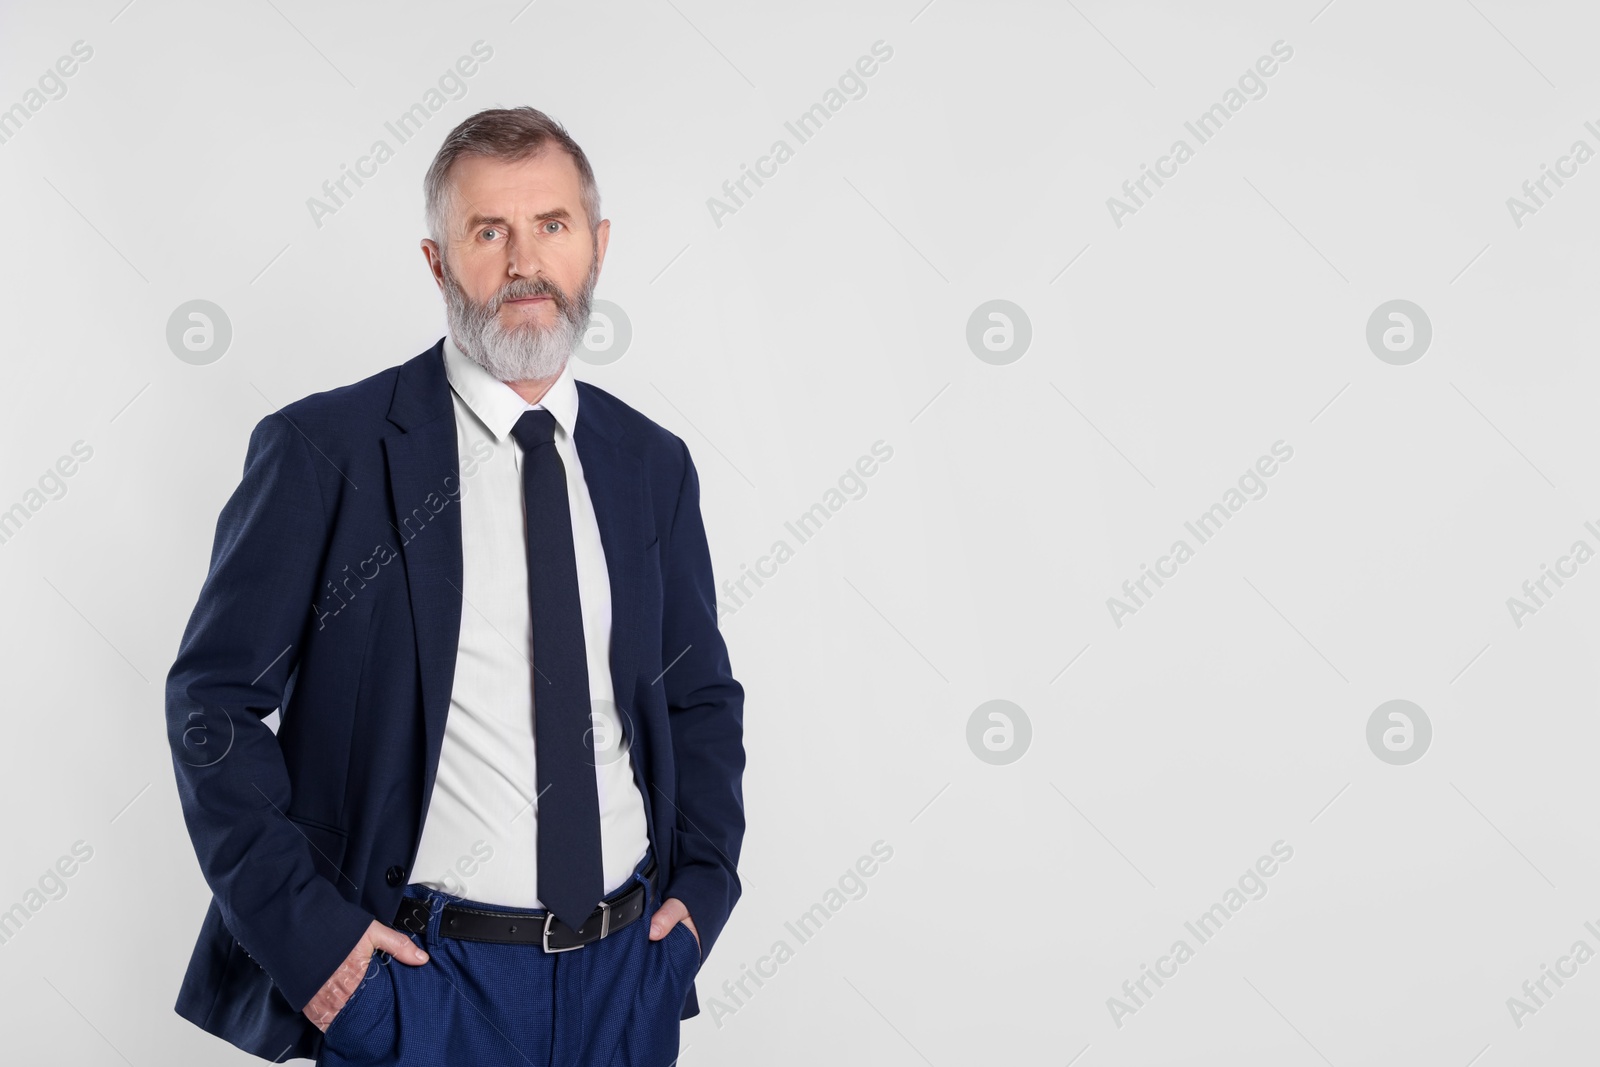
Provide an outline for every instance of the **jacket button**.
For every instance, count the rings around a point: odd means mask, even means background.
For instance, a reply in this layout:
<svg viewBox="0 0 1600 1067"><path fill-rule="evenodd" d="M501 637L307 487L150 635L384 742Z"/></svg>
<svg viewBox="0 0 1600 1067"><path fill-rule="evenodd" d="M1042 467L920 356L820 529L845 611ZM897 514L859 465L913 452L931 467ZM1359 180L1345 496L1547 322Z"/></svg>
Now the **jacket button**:
<svg viewBox="0 0 1600 1067"><path fill-rule="evenodd" d="M399 866L391 866L386 872L385 876L387 884L391 887L400 887L405 883L406 873L405 869Z"/></svg>

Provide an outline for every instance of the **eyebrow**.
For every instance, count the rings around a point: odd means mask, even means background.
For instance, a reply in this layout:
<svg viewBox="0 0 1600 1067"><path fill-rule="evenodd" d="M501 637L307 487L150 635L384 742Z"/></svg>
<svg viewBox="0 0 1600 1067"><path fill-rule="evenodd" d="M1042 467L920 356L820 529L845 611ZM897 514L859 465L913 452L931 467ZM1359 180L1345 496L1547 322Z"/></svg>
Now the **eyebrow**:
<svg viewBox="0 0 1600 1067"><path fill-rule="evenodd" d="M467 221L467 229L471 231L487 224L495 224L506 226L511 224L509 219L503 216L493 215L473 214ZM566 208L556 208L533 215L535 224L552 219L570 222L572 218L571 213Z"/></svg>

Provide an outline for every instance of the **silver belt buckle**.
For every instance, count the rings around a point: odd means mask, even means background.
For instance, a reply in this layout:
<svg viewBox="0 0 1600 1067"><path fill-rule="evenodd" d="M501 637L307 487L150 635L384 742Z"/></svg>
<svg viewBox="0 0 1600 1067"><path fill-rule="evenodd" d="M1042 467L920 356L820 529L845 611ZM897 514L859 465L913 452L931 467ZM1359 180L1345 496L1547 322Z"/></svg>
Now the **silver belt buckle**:
<svg viewBox="0 0 1600 1067"><path fill-rule="evenodd" d="M542 934L542 949L548 953L556 953L576 950L586 947L587 942L562 948L554 948L549 945L549 935L551 925L555 918L553 911L549 911L547 915ZM609 933L609 914L610 906L606 901L602 900L598 903L602 913L602 924L600 937L604 939Z"/></svg>

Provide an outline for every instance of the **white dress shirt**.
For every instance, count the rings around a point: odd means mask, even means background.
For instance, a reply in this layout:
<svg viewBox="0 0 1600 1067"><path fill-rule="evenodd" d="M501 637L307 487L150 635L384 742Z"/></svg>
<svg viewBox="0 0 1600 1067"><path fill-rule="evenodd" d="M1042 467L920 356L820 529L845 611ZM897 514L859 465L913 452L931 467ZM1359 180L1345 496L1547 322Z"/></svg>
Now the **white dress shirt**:
<svg viewBox="0 0 1600 1067"><path fill-rule="evenodd" d="M531 623L522 476L523 452L510 431L525 410L549 409L557 424L554 444L565 467L597 750L596 764L605 893L611 893L629 879L648 846L645 812L615 705L610 666L611 601L609 575L595 514L574 439L580 397L569 363L538 404L532 405L464 354L447 335L443 345L446 374L451 387L461 465L460 496L464 580L461 625L453 686L436 779L410 880L483 903L532 908L544 907L537 897L537 819Z"/></svg>

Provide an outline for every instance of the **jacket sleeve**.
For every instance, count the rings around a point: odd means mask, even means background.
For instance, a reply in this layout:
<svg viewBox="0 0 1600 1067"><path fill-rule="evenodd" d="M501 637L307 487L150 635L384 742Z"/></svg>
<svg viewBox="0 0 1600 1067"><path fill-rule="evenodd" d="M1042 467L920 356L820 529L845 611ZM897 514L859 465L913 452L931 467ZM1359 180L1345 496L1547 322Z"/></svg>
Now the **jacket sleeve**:
<svg viewBox="0 0 1600 1067"><path fill-rule="evenodd" d="M663 547L663 664L670 665L663 676L677 780L675 801L658 790L654 801L675 824L674 868L661 897L678 897L687 906L702 940L702 958L708 956L742 890L736 869L745 827L742 788L745 754L742 739L744 689L732 676L726 646L718 630L714 577L700 508L698 476L687 449L680 438L684 474L674 515Z"/></svg>
<svg viewBox="0 0 1600 1067"><path fill-rule="evenodd" d="M259 421L251 434L242 480L219 515L209 569L166 683L166 719L181 806L203 875L217 901L225 925L297 1011L302 1010L357 943L374 917L342 896L334 884L314 870L312 843L289 818L291 783L277 738L262 720L281 705L292 683L310 621L316 585L329 540L329 522L309 447L289 418L279 411Z"/></svg>

